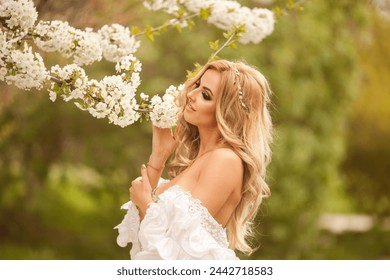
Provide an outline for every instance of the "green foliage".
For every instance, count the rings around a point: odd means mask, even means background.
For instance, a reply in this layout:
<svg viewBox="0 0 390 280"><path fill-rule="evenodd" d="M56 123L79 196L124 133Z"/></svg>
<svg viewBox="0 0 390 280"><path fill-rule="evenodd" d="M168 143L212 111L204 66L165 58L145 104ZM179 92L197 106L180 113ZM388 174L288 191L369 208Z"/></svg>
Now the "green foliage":
<svg viewBox="0 0 390 280"><path fill-rule="evenodd" d="M343 163L343 169L349 181L347 188L348 192L355 200L356 208L360 211L372 214L377 218L379 222L390 216L390 191L388 179L388 167L390 156L390 128L389 124L390 116L390 46L388 36L390 29L389 20L374 15L369 30L365 37L365 44L359 45L360 61L362 73L361 94L353 105L353 110L347 126L348 146L348 156Z"/></svg>

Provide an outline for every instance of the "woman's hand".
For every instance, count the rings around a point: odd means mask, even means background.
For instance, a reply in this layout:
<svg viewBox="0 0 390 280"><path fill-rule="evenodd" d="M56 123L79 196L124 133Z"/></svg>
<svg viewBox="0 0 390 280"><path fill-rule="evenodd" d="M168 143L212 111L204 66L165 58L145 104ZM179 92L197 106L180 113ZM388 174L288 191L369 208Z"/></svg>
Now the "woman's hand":
<svg viewBox="0 0 390 280"><path fill-rule="evenodd" d="M129 190L130 194L130 197L132 201L138 208L140 215L141 220L142 220L145 214L148 207L148 204L153 201L151 193L152 193L152 190L147 173L146 166L142 164L141 171L141 177L139 177L132 181L131 186Z"/></svg>
<svg viewBox="0 0 390 280"><path fill-rule="evenodd" d="M170 128L159 128L153 125L152 152L149 163L157 167L163 166L167 160L179 143L177 135L178 135L178 127L175 131L174 136Z"/></svg>

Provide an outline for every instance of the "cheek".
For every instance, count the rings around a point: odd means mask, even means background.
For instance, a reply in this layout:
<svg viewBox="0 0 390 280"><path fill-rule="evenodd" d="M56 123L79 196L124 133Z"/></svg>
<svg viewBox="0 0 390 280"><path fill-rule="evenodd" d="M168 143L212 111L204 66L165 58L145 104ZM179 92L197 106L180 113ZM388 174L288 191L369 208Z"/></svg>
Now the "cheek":
<svg viewBox="0 0 390 280"><path fill-rule="evenodd" d="M212 106L205 107L203 113L204 117L211 121L217 122L216 121L216 111L215 106L216 105Z"/></svg>

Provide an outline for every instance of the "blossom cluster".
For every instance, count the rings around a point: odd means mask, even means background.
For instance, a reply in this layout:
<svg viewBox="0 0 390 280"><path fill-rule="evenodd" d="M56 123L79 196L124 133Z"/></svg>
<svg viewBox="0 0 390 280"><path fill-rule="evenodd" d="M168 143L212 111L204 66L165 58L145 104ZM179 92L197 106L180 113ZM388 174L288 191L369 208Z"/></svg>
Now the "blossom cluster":
<svg viewBox="0 0 390 280"><path fill-rule="evenodd" d="M44 83L48 78L48 74L42 58L38 53L33 53L32 48L25 43L21 49L11 49L7 43L6 45L6 35L0 31L0 80L4 81L8 84L13 84L19 88L26 90L33 88L41 89Z"/></svg>
<svg viewBox="0 0 390 280"><path fill-rule="evenodd" d="M75 64L67 65L61 69L58 65L51 68L52 76L59 80L63 81L62 83L52 82L49 91L51 100L55 102L57 95L61 95L65 101L73 100L78 108L88 112L93 116L97 118L108 118L110 123L124 127L132 124L140 118L140 113L136 111L140 108L136 101L135 96L137 89L141 83L139 73L142 67L141 62L132 55L128 55L116 64L116 68L121 75L106 76L100 81L93 79L89 80L83 69L79 66Z"/></svg>
<svg viewBox="0 0 390 280"><path fill-rule="evenodd" d="M17 0L19 1L11 0L0 0L0 18L4 20L9 29L11 29L13 32L6 35L12 35L13 37L20 38L26 35L31 27L34 26L36 19L37 21L38 14L36 10L32 1L28 0Z"/></svg>
<svg viewBox="0 0 390 280"><path fill-rule="evenodd" d="M100 61L102 57L102 50L99 39L99 36L90 29L83 31L70 26L67 22L57 21L40 21L35 27L32 33L34 41L37 47L47 52L57 52L66 57L73 57L74 64L83 65L87 65L96 61Z"/></svg>
<svg viewBox="0 0 390 280"><path fill-rule="evenodd" d="M189 13L200 14L201 10L209 10L209 15L207 19L208 23L212 24L223 30L228 31L241 26L244 27L245 31L241 33L238 41L243 44L254 43L256 44L272 33L274 29L274 21L273 12L267 9L261 8L255 8L251 9L240 5L237 1L223 0L146 0L144 3L145 7L154 11L161 10L170 14L175 14L183 10Z"/></svg>
<svg viewBox="0 0 390 280"><path fill-rule="evenodd" d="M41 49L47 52L57 52L66 57L73 57L74 63L81 65L89 65L96 61L100 61L102 57L111 62L117 62L124 56L135 53L141 44L130 32L129 28L117 24L109 25L105 25L97 32L93 32L91 28L87 28L83 31L70 26L67 22L59 21L40 21L35 27L32 34L36 45Z"/></svg>
<svg viewBox="0 0 390 280"><path fill-rule="evenodd" d="M110 25L105 25L97 32L100 36L101 43L103 51L103 55L106 60L113 62L118 62L122 57L127 55L136 53L140 45L140 41L136 40L128 28L118 24L114 24Z"/></svg>
<svg viewBox="0 0 390 280"><path fill-rule="evenodd" d="M166 89L165 93L162 98L158 95L154 95L151 100L151 106L152 110L149 115L152 123L159 127L164 128L169 128L175 126L177 122L177 115L179 110L176 103L176 98L183 89L183 84L178 87L172 85L167 89ZM143 99L148 99L148 96L142 95Z"/></svg>

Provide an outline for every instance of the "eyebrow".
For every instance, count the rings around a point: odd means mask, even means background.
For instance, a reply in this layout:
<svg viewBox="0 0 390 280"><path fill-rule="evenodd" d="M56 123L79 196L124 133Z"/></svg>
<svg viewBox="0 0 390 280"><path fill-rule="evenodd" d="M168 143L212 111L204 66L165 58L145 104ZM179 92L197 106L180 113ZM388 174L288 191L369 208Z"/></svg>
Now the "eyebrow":
<svg viewBox="0 0 390 280"><path fill-rule="evenodd" d="M209 90L209 93L213 96L214 96L213 92L207 87L203 86L203 88L207 90L208 92Z"/></svg>
<svg viewBox="0 0 390 280"><path fill-rule="evenodd" d="M214 96L214 92L213 94L212 90L205 86L201 86L208 91L212 96L213 98ZM198 79L199 84L201 84L202 80L202 78L203 76Z"/></svg>

